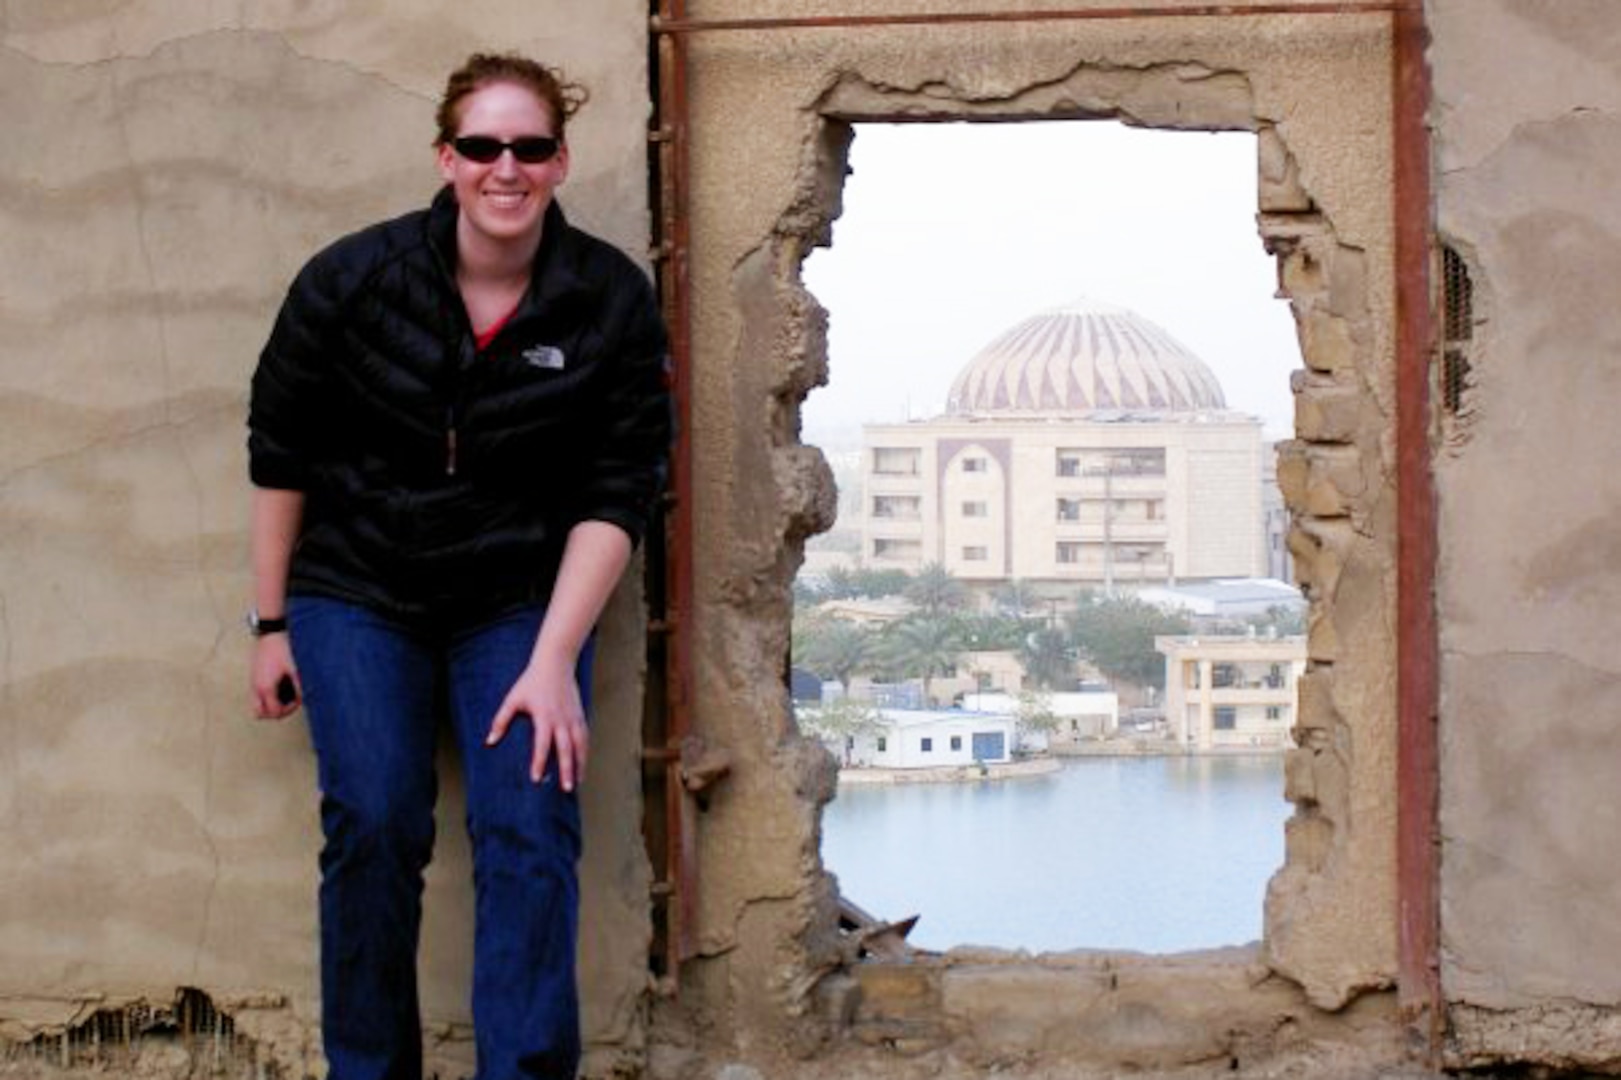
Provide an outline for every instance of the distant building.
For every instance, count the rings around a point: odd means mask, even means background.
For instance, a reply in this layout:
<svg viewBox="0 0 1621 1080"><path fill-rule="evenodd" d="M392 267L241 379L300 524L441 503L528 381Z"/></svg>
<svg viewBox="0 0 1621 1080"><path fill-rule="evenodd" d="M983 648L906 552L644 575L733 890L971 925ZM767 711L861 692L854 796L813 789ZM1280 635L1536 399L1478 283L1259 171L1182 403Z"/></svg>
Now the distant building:
<svg viewBox="0 0 1621 1080"><path fill-rule="evenodd" d="M864 426L862 563L868 567L914 570L937 561L962 580L1137 585L1179 578L1255 577L1269 572L1267 525L1263 503L1263 444L1259 419L1228 410L1217 378L1201 360L1150 321L1122 308L1082 302L1026 318L973 358L956 377L944 415L928 421Z"/></svg>
<svg viewBox="0 0 1621 1080"><path fill-rule="evenodd" d="M824 682L818 675L806 669L795 666L790 668L790 693L792 701L819 704L824 700Z"/></svg>
<svg viewBox="0 0 1621 1080"><path fill-rule="evenodd" d="M955 710L936 711L880 709L881 724L877 732L849 737L843 755L830 746L848 764L861 767L907 769L971 765L979 761L989 764L1011 761L1014 742L1014 720L1009 716L994 716Z"/></svg>
<svg viewBox="0 0 1621 1080"><path fill-rule="evenodd" d="M1190 616L1218 620L1242 620L1248 617L1265 615L1277 607L1292 612L1303 612L1307 605L1304 597L1298 588L1284 581L1265 578L1218 579L1217 580L1169 586L1151 586L1136 592L1139 599L1160 607L1176 610Z"/></svg>
<svg viewBox="0 0 1621 1080"><path fill-rule="evenodd" d="M1119 696L1110 690L1084 690L1071 692L1051 692L1043 695L1044 704L1059 720L1058 727L1032 741L1046 748L1059 749L1086 740L1113 736L1119 731ZM966 695L963 707L976 712L1017 717L1020 705L1018 698L1009 694L988 693Z"/></svg>
<svg viewBox="0 0 1621 1080"><path fill-rule="evenodd" d="M821 601L812 608L818 614L868 626L883 626L904 619L916 610L911 602L900 596L886 596L877 598L859 597Z"/></svg>
<svg viewBox="0 0 1621 1080"><path fill-rule="evenodd" d="M1298 681L1307 661L1305 637L1262 638L1243 636L1163 636L1156 638L1155 649L1166 657L1165 715L1176 743L1188 750L1284 749L1298 710Z"/></svg>

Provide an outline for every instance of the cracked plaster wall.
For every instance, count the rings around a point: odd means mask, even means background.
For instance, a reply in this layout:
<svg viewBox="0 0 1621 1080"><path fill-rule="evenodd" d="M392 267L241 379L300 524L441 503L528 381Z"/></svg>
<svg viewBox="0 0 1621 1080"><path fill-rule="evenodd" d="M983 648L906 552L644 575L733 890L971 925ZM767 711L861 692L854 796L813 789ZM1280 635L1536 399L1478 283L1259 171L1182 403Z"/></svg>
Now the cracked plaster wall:
<svg viewBox="0 0 1621 1080"><path fill-rule="evenodd" d="M316 805L312 764L303 723L254 724L246 708L247 494L243 426L247 380L285 285L304 257L346 230L424 204L439 182L431 161L432 109L446 72L475 48L517 48L563 65L594 92L571 131L576 170L560 197L574 219L640 255L647 247L645 5L482 0L167 4L150 0L0 1L0 97L11 104L0 160L0 223L9 251L0 290L0 813L9 857L0 884L0 1036L17 1039L126 999L172 1000L177 986L200 987L288 1064L314 1058ZM639 1043L646 973L648 869L641 845L638 744L642 643L634 582L617 597L604 630L593 774L586 790L583 957L587 1035L603 1068ZM471 898L457 784L441 800L439 857L429 874L423 994L440 1061L464 1060Z"/></svg>
<svg viewBox="0 0 1621 1080"><path fill-rule="evenodd" d="M1439 229L1471 266L1475 301L1471 419L1464 436L1437 455L1441 561L1437 580L1442 652L1442 975L1453 1027L1452 1054L1463 1065L1513 1058L1621 1071L1621 786L1616 782L1621 753L1621 667L1612 651L1621 592L1616 573L1621 520L1621 431L1613 419L1621 404L1621 320L1614 288L1621 264L1621 8L1604 0L1430 0Z"/></svg>
<svg viewBox="0 0 1621 1080"><path fill-rule="evenodd" d="M950 1017L921 1002L942 1001L943 988L981 985L960 968L1011 963L1013 984L1023 987L1017 957L954 959L909 979L888 1017L880 980L864 973L856 989L830 975L841 963L831 932L831 885L820 871L817 803L831 792L826 756L797 739L782 682L798 540L830 523L835 498L821 454L798 444L798 402L826 377L825 315L799 283L798 265L811 246L829 241L850 128L858 119L1118 115L1146 125L1259 131L1261 237L1280 258L1280 280L1292 298L1307 362L1295 379L1299 439L1285 449L1286 494L1298 520L1291 545L1313 603L1309 638L1313 666L1297 749L1289 764L1289 862L1270 887L1264 962L1314 1008L1337 1009L1394 979L1393 468L1391 346L1389 51L1384 18L1320 19L1102 21L861 30L716 33L692 38L694 437L698 546L730 557L697 562L699 648L696 723L704 737L732 749L735 769L700 821L699 957L685 971L686 993L742 1053L809 1052L825 1034L817 1010L881 1033L892 1020L925 1044L951 1039L971 1057L1043 1053L1046 1027L1088 1007L1032 992L1056 1013L1028 1019L1024 1046L1001 1045L1001 1005L972 998ZM838 13L841 4L692 3L695 19ZM964 186L965 211L994 187L995 161L941 181ZM1196 975L1175 982L1191 994L1228 992ZM1267 990L1240 999L1239 1009L1276 1010ZM954 11L952 4L911 3L905 11ZM1015 9L1028 5L985 1L975 9ZM1104 1038L1090 1052L1112 1055Z"/></svg>

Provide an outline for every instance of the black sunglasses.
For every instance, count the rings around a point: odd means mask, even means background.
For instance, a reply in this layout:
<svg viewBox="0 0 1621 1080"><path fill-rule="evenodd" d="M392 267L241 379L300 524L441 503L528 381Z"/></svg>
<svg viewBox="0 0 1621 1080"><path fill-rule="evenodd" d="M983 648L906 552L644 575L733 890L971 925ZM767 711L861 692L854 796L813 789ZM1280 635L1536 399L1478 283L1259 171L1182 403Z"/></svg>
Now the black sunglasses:
<svg viewBox="0 0 1621 1080"><path fill-rule="evenodd" d="M471 161L483 164L494 163L505 150L511 150L515 159L523 164L538 164L551 160L558 152L561 146L561 140L548 136L523 136L508 142L500 140L492 136L471 135L458 137L451 141L454 150L461 156Z"/></svg>

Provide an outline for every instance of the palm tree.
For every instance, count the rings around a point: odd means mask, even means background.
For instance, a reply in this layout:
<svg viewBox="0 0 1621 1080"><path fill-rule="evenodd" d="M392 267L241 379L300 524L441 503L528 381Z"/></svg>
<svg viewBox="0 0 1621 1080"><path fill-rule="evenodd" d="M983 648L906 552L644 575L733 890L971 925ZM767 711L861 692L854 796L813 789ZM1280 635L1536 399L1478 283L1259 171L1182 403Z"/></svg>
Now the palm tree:
<svg viewBox="0 0 1621 1080"><path fill-rule="evenodd" d="M866 626L843 619L824 617L811 617L795 620L791 649L796 663L825 679L834 679L847 688L851 678L870 661L875 640L873 633Z"/></svg>
<svg viewBox="0 0 1621 1080"><path fill-rule="evenodd" d="M1034 686L1049 690L1069 688L1075 679L1077 653L1069 634L1062 628L1055 626L1042 626L1031 630L1020 645L1019 654L1025 676Z"/></svg>
<svg viewBox="0 0 1621 1080"><path fill-rule="evenodd" d="M859 591L855 583L855 570L840 562L829 568L826 574L823 593L827 599L844 599L857 595Z"/></svg>
<svg viewBox="0 0 1621 1080"><path fill-rule="evenodd" d="M1039 600L1034 589L1023 579L1011 579L995 588L992 595L998 610L1005 615L1019 617L1034 609Z"/></svg>
<svg viewBox="0 0 1621 1080"><path fill-rule="evenodd" d="M965 649L960 626L953 621L915 616L891 625L884 639L884 649L891 663L909 677L922 678L925 702L932 701L931 690L932 677L950 672Z"/></svg>
<svg viewBox="0 0 1621 1080"><path fill-rule="evenodd" d="M943 614L965 608L969 600L969 592L963 584L953 577L949 570L937 562L931 562L922 567L915 575L903 594L915 607L920 615L933 619Z"/></svg>

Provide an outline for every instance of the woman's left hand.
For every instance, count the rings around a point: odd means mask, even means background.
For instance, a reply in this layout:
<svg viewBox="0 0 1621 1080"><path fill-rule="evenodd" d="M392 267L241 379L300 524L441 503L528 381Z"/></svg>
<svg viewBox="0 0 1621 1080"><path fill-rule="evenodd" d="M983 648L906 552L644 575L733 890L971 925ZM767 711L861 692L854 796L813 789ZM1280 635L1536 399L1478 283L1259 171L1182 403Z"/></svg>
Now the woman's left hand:
<svg viewBox="0 0 1621 1080"><path fill-rule="evenodd" d="M532 661L511 688L495 716L486 739L486 745L494 745L501 740L514 720L522 716L534 724L534 744L529 778L538 784L544 775L548 760L555 747L559 782L563 791L573 791L577 782L583 779L589 746L589 735L578 685L572 665L548 665Z"/></svg>

